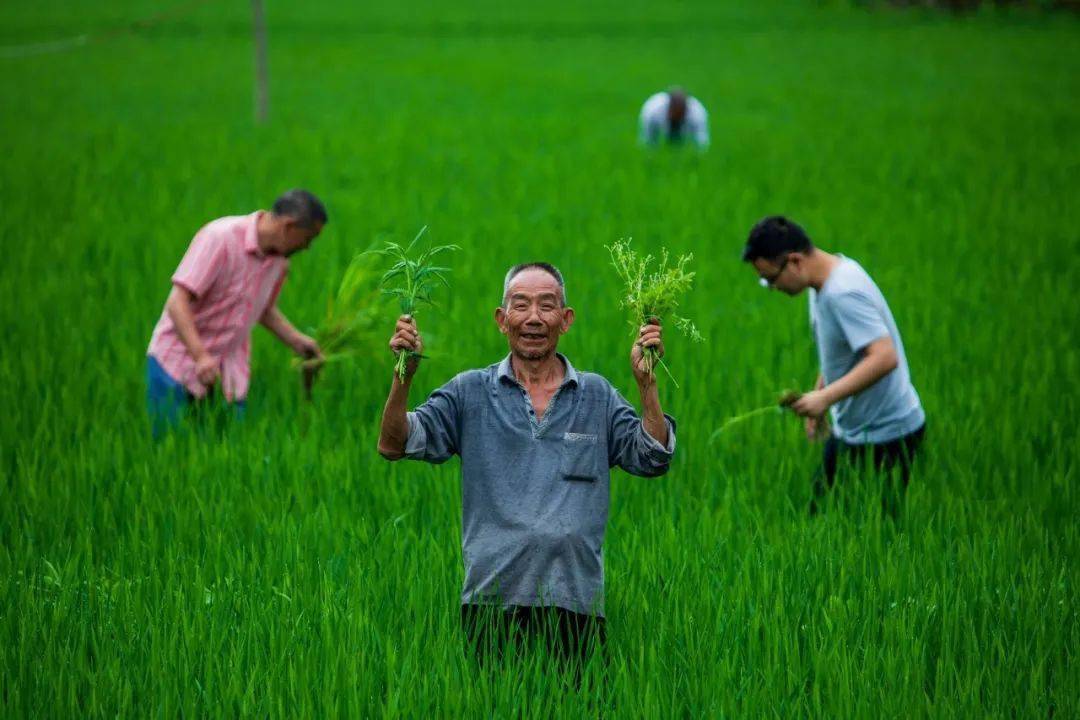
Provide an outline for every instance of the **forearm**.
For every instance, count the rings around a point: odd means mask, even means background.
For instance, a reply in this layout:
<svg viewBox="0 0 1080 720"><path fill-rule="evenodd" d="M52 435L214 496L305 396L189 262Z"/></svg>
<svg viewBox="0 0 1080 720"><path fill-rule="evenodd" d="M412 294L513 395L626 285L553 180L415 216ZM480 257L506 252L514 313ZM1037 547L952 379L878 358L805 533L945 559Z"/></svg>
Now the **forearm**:
<svg viewBox="0 0 1080 720"><path fill-rule="evenodd" d="M829 406L859 393L872 386L896 367L896 359L885 353L879 354L868 354L853 367L850 371L835 382L824 387Z"/></svg>
<svg viewBox="0 0 1080 720"><path fill-rule="evenodd" d="M391 389L385 405L381 421L378 449L380 455L389 460L396 460L404 457L409 433L407 410L408 394L412 379L409 375L403 384L395 373L393 379Z"/></svg>
<svg viewBox="0 0 1080 720"><path fill-rule="evenodd" d="M669 440L668 424L663 412L660 402L655 377L644 382L639 382L639 389L642 405L642 423L647 433L664 447L668 446Z"/></svg>
<svg viewBox="0 0 1080 720"><path fill-rule="evenodd" d="M822 390L825 386L825 379L823 374L819 373L814 388L816 390Z"/></svg>
<svg viewBox="0 0 1080 720"><path fill-rule="evenodd" d="M297 346L297 342L300 334L291 323L278 308L275 304L266 310L260 319L260 323L279 339L281 342L295 351Z"/></svg>
<svg viewBox="0 0 1080 720"><path fill-rule="evenodd" d="M188 292L184 287L174 286L166 303L166 310L183 344L193 358L197 359L204 356L207 351L196 326Z"/></svg>

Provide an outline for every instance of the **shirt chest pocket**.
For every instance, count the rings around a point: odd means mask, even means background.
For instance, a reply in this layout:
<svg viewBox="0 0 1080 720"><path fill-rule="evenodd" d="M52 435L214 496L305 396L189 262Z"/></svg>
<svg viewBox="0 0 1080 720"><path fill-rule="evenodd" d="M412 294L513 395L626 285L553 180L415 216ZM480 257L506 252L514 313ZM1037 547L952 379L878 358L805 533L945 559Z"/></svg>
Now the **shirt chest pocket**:
<svg viewBox="0 0 1080 720"><path fill-rule="evenodd" d="M561 444L561 451L562 455L559 475L561 479L569 481L588 482L594 482L599 478L600 458L600 448L597 436L593 434L575 433L564 433Z"/></svg>

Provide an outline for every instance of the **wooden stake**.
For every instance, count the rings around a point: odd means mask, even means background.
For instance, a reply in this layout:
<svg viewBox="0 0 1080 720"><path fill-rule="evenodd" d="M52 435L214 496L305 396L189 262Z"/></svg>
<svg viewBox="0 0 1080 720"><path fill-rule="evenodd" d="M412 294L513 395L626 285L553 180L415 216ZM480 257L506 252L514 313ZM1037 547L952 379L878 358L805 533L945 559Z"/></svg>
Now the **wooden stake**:
<svg viewBox="0 0 1080 720"><path fill-rule="evenodd" d="M269 104L267 48L267 39L264 6L262 0L252 0L254 48L255 58L255 83L254 94L256 122L260 124L264 123L268 120Z"/></svg>

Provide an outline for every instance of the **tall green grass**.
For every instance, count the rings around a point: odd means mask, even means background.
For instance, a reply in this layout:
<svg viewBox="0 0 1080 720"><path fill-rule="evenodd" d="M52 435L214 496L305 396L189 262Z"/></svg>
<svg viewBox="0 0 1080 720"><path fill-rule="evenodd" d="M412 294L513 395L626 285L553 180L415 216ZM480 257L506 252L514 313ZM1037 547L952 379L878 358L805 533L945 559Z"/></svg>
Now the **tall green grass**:
<svg viewBox="0 0 1080 720"><path fill-rule="evenodd" d="M350 715L505 717L659 716L1074 717L1079 711L1077 596L1080 318L1072 295L1079 282L1080 47L1075 20L1065 17L944 17L799 6L625 3L586 7L553 1L513 13L503 5L412 3L364 10L333 2L305 11L271 2L272 123L252 129L245 8L211 4L184 20L78 53L2 62L0 129L0 330L0 714L7 716ZM492 319L507 265L546 258L563 268L578 319L561 346L578 367L602 372L634 398L623 314L610 300L618 290L601 247L621 237L697 257L695 290L682 306L710 342L695 346L673 333L665 340L683 388L662 387L664 407L679 419L679 454L668 476L648 481L615 473L606 547L609 665L589 668L578 691L540 656L481 672L463 656L457 605L461 574L458 465L386 464L375 455L377 424L391 366L327 365L307 405L285 349L257 330L248 421L150 443L143 410L143 354L175 266L194 231L211 217L263 207L282 189L300 184L323 195L332 220L309 252L296 257L280 302L299 327L318 323L355 249L431 225L455 245L453 289L423 329L432 357L421 365L413 401L463 368L490 364L506 351ZM752 222L778 210L796 217L822 245L861 260L890 299L929 418L928 438L899 522L882 519L874 487L847 487L843 505L812 521L804 513L818 456L791 415L765 415L707 442L724 419L774 400L778 388L810 386L816 369L804 303L762 291L737 254ZM710 108L714 145L704 157L636 149L635 116L645 96L678 81ZM34 42L127 18L150 4L114 2L90 9L57 0L0 7L0 42Z"/></svg>

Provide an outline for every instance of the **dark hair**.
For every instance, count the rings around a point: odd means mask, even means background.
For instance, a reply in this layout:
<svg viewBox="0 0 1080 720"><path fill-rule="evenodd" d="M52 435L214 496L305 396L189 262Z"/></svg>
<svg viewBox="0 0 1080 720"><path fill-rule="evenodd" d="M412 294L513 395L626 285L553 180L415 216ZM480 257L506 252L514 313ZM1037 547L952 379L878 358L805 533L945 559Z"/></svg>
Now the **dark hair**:
<svg viewBox="0 0 1080 720"><path fill-rule="evenodd" d="M505 276L502 302L505 305L510 284L514 277L526 270L533 269L540 269L550 274L556 281L562 293L562 302L565 307L566 303L566 295L564 279L560 271L552 264L545 262L529 262L516 265L510 268Z"/></svg>
<svg viewBox="0 0 1080 720"><path fill-rule="evenodd" d="M328 220L327 213L323 204L315 195L305 189L290 189L277 198L272 207L272 211L275 215L290 217L303 227L311 228L318 224L326 224Z"/></svg>
<svg viewBox="0 0 1080 720"><path fill-rule="evenodd" d="M807 252L813 250L813 244L802 227L781 215L765 217L753 226L741 257L745 263L760 259L772 261L789 252Z"/></svg>

